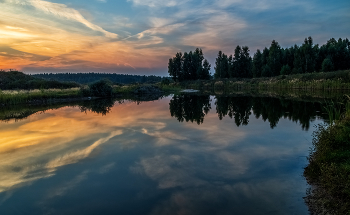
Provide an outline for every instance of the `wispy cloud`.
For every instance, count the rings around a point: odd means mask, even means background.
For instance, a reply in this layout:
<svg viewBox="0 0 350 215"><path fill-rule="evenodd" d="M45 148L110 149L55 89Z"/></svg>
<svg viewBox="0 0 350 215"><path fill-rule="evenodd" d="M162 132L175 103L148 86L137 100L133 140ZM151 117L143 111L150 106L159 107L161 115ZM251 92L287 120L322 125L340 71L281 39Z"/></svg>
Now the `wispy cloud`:
<svg viewBox="0 0 350 215"><path fill-rule="evenodd" d="M129 2L133 2L134 5L139 6L157 7L172 7L177 6L184 3L188 2L188 0L184 0L180 1L172 0L167 1L159 0L128 0Z"/></svg>
<svg viewBox="0 0 350 215"><path fill-rule="evenodd" d="M30 5L48 14L56 16L60 18L66 18L66 19L82 23L83 24L89 28L93 30L101 32L107 36L108 37L112 38L116 38L119 36L118 35L107 31L96 25L90 22L83 17L80 12L72 8L70 8L63 4L55 3L50 2L41 0L6 0L7 2L20 5Z"/></svg>

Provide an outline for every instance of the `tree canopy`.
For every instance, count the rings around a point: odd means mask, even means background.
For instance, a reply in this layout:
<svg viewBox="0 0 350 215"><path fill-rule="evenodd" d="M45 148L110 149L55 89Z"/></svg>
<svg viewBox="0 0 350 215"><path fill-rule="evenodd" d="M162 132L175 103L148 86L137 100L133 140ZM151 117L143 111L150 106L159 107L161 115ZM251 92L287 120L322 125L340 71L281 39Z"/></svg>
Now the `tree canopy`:
<svg viewBox="0 0 350 215"><path fill-rule="evenodd" d="M281 48L277 41L273 40L269 48L265 47L263 51L257 50L252 59L249 54L249 48L246 46L237 46L234 51L233 55L228 56L221 51L219 51L215 64L215 69L214 78L241 78L264 77L304 73L321 72L325 72L350 69L350 43L348 39L342 39L336 40L332 38L325 44L320 47L318 44L314 45L312 37L307 37L301 46L295 45L289 48Z"/></svg>
<svg viewBox="0 0 350 215"><path fill-rule="evenodd" d="M203 53L201 49L197 48L194 52L190 51L189 53L185 52L184 54L180 53L182 52L176 53L175 57L169 59L168 68L168 74L172 77L174 81L195 80L201 79L202 80L206 80L210 79L210 70L211 66L208 61L204 58Z"/></svg>

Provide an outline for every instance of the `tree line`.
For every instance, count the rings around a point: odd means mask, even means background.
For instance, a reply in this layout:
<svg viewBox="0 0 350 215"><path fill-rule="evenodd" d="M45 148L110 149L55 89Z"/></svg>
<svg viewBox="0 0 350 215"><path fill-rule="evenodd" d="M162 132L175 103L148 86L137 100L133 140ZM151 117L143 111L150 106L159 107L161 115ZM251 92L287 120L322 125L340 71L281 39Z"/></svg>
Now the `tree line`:
<svg viewBox="0 0 350 215"><path fill-rule="evenodd" d="M0 90L4 90L25 89L46 89L53 88L64 89L68 88L79 87L80 85L76 83L72 82L62 82L55 80L45 80L38 77L34 77L15 70L6 71L0 70Z"/></svg>
<svg viewBox="0 0 350 215"><path fill-rule="evenodd" d="M250 51L248 46L237 46L234 51L233 55L227 55L220 50L217 56L214 69L214 78L242 78L265 77L269 77L281 75L321 72L325 72L350 69L350 42L347 38L343 39L339 38L338 40L332 38L325 44L321 46L313 43L312 37L307 37L301 46L295 45L288 48L282 48L277 41L273 40L269 48L265 47L262 51L258 49L252 58L249 53ZM181 54L181 52L176 54L174 58L169 59L168 74L176 81L204 79L210 79L209 71L211 66L203 56L202 50L197 48L195 52Z"/></svg>
<svg viewBox="0 0 350 215"><path fill-rule="evenodd" d="M142 75L144 76L138 75L121 74L109 73L55 73L57 74L51 73L45 73L41 74L35 74L31 76L36 77L38 77L47 80L51 80L67 82L74 82L82 84L87 84L104 79L107 79L114 83L124 84L139 83L154 83L161 82L164 78L157 76L152 75L148 76Z"/></svg>
<svg viewBox="0 0 350 215"><path fill-rule="evenodd" d="M174 81L195 80L201 79L202 80L206 80L210 79L210 70L211 66L208 61L204 58L203 53L201 49L197 48L194 52L190 51L189 53L185 52L183 54L180 52L176 54L173 58L169 59L168 68L168 74L172 77Z"/></svg>

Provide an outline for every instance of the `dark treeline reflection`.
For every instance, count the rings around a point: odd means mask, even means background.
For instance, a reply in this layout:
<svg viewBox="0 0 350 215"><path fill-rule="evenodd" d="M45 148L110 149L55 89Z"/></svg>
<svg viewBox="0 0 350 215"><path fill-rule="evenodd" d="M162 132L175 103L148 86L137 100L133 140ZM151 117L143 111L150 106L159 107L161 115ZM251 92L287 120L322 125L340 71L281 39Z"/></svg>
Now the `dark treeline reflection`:
<svg viewBox="0 0 350 215"><path fill-rule="evenodd" d="M11 120L19 121L25 119L31 115L38 113L44 113L49 110L58 109L64 107L78 107L83 112L89 111L94 112L98 114L105 115L109 113L115 102L122 103L125 101L123 100L118 100L118 101L111 99L94 99L96 100L83 101L64 103L55 104L33 105L34 106L26 105L22 105L8 106L0 107L0 121L4 121L7 122Z"/></svg>
<svg viewBox="0 0 350 215"><path fill-rule="evenodd" d="M208 95L195 95L197 96L186 94L182 94L184 95L174 95L169 104L170 106L170 110L171 116L177 118L182 123L185 119L187 123L188 121L195 122L199 124L203 123L204 119L204 116L208 113L211 108L211 103L210 96Z"/></svg>
<svg viewBox="0 0 350 215"><path fill-rule="evenodd" d="M271 129L272 128L276 127L281 118L287 118L292 121L299 122L303 130L308 130L310 126L310 122L316 118L316 116L322 116L322 110L323 104L319 102L304 101L266 97L236 96L216 96L215 100L216 112L220 120L227 116L234 119L236 126L248 125L249 121L249 117L253 114L257 118L261 118L265 121L269 121ZM209 96L185 95L176 95L170 102L170 110L171 116L175 117L181 122L185 121L197 122L198 124L203 123L204 117L211 108L210 103L211 101Z"/></svg>
<svg viewBox="0 0 350 215"><path fill-rule="evenodd" d="M82 112L91 111L100 114L105 115L110 112L111 108L114 106L115 100L111 99L98 99L96 100L92 100L84 102L80 107L79 105L79 107Z"/></svg>
<svg viewBox="0 0 350 215"><path fill-rule="evenodd" d="M37 105L22 105L4 106L0 106L0 121L4 121L7 122L11 120L19 121L25 119L31 115L38 113L44 113L49 110L58 109L64 107L79 107L80 111L85 113L89 111L103 115L101 116L107 115L115 104L121 104L127 102L134 102L139 105L144 102L152 101L161 99L164 96L160 95L144 95L140 96L136 96L124 98L111 98L95 99L82 101L78 101L59 103L49 103Z"/></svg>

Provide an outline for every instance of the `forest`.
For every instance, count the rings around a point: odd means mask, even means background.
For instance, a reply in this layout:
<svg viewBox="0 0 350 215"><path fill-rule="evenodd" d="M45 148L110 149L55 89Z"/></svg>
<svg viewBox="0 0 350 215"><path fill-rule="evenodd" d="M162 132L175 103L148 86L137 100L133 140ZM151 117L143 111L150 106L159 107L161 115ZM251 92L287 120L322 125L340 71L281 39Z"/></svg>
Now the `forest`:
<svg viewBox="0 0 350 215"><path fill-rule="evenodd" d="M201 79L202 80L209 80L211 76L210 75L210 70L211 66L208 61L204 58L203 53L201 49L197 48L194 52L190 51L188 54L186 51L183 55L181 52L176 54L176 56L170 59L168 65L168 74L172 77L174 81L195 80Z"/></svg>
<svg viewBox="0 0 350 215"><path fill-rule="evenodd" d="M35 74L31 76L41 78L47 80L52 80L64 82L75 82L81 84L88 84L99 80L106 79L110 80L111 82L120 84L143 83L154 83L161 82L163 78L159 76L149 75L151 76L132 75L126 74L104 73L55 73L57 74L51 73L45 73L41 74Z"/></svg>
<svg viewBox="0 0 350 215"><path fill-rule="evenodd" d="M332 38L325 44L321 46L313 43L312 37L307 37L302 45L295 45L289 48L282 48L277 41L273 40L269 48L265 47L262 51L258 49L252 58L249 53L250 51L248 46L237 46L234 51L233 55L227 55L220 50L217 56L214 69L214 78L218 79L223 78L245 78L270 77L282 75L297 74L320 72L326 72L350 69L350 43L348 39L337 39ZM197 48L195 52L185 53L177 53L174 58L169 59L168 72L174 81L195 80L199 79L204 80L209 78L206 72L210 70L210 64L204 59L202 50Z"/></svg>

